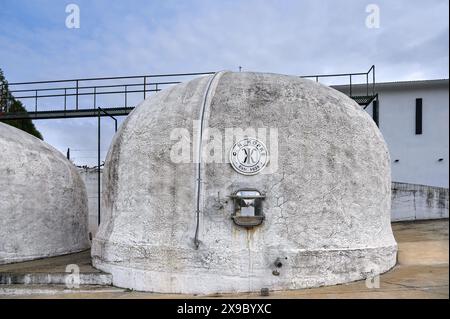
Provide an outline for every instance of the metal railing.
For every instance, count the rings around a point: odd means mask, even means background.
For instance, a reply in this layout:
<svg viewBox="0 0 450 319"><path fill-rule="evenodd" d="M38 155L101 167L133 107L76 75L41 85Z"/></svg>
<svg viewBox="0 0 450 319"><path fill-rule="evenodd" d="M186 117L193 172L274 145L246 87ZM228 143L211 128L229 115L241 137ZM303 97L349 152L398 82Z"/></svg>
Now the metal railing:
<svg viewBox="0 0 450 319"><path fill-rule="evenodd" d="M166 86L177 84L190 77L196 76L213 74L215 72L198 72L194 73L182 73L108 77L84 78L61 80L22 82L2 83L0 87L0 112L5 113L9 111L9 104L10 96L7 96L9 88L9 94L17 100L32 100L35 104L27 109L28 113L34 113L29 117L34 118L41 112L49 112L56 111L62 113L63 117L67 112L74 111L81 111L89 109L97 112L98 102L98 97L104 95L123 95L123 100L120 102L115 102L117 107L124 108L132 108L135 106L129 104L129 95L135 93L142 93L142 98L145 99L149 93L159 91ZM50 98L60 98L61 100L57 103L58 107L42 108L39 101ZM81 105L80 100L83 97L91 97L90 105L86 107ZM75 98L73 107L68 107L68 98ZM114 105L101 105L104 107L111 107ZM174 78L178 79L173 81L168 80Z"/></svg>
<svg viewBox="0 0 450 319"><path fill-rule="evenodd" d="M352 98L361 98L361 95L353 95L355 85L365 85L365 90L366 96L372 98L376 96L375 81L375 65L372 65L367 72L347 73L327 74L315 75L311 75L299 76L305 78L315 79L316 82L319 82L319 79L326 78L348 78L348 84L349 90L348 95ZM354 79L361 76L365 78L365 83L354 83Z"/></svg>
<svg viewBox="0 0 450 319"><path fill-rule="evenodd" d="M29 118L34 119L97 116L99 106L114 115L127 115L135 105L130 103L129 96L135 94L142 94L139 99L145 99L149 93L156 92L167 86L177 84L195 76L210 75L216 72L197 72L193 73L179 73L109 77L83 78L60 80L4 83L0 83L0 119L20 119ZM375 67L373 64L367 72L306 75L299 77L314 79L318 82L322 79L331 79L341 78L348 79L346 86L348 90L347 94L361 105L366 106L374 100L376 95L375 86ZM10 97L20 100L32 101L33 105L24 102L27 107L27 112L10 112ZM115 99L106 103L98 103L99 96L122 95L121 100ZM365 95L354 95L354 85L365 85ZM59 98L55 105L43 106L40 101L53 99ZM365 83L357 83L353 80L364 76ZM70 107L67 99L71 99L72 104ZM83 99L83 106L80 100Z"/></svg>

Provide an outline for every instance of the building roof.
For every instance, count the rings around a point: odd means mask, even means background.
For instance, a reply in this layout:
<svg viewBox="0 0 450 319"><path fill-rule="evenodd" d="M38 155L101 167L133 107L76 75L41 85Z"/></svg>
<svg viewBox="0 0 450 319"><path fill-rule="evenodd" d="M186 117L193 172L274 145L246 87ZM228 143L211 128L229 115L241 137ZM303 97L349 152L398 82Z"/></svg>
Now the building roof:
<svg viewBox="0 0 450 319"><path fill-rule="evenodd" d="M422 80L406 81L402 81L384 82L376 83L376 90L385 89L409 89L426 88L447 87L448 89L449 83L449 78L445 79L440 79ZM366 83L362 84L353 84L351 89L358 90L366 89ZM343 90L348 89L349 85L332 85L332 87L338 90ZM371 84L369 82L369 88L371 88Z"/></svg>

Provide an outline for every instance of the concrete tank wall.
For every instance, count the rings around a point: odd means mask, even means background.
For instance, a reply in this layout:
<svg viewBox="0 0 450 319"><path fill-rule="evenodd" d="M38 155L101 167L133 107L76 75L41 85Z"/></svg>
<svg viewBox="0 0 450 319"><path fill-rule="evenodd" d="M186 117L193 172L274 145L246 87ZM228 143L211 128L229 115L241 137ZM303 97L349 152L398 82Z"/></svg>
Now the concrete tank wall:
<svg viewBox="0 0 450 319"><path fill-rule="evenodd" d="M88 239L87 222L88 211L86 190L83 182L75 166L58 151L44 142L24 132L6 124L0 122L0 264L16 262L70 253L83 250L89 248L90 243Z"/></svg>
<svg viewBox="0 0 450 319"><path fill-rule="evenodd" d="M140 290L177 293L204 293L246 291L258 291L264 287L271 289L295 289L348 282L386 271L395 264L397 247L390 225L390 170L388 149L381 134L371 118L353 100L341 93L317 83L295 77L272 74L221 72L213 76L202 77L164 90L144 101L126 119L113 139L105 164L103 180L102 222L92 245L93 266L113 274L114 285ZM172 149L179 135L172 133L180 128L192 133L199 120L204 127L223 132L228 128L274 128L276 143L272 144L271 137L257 136L266 141L271 156L266 168L258 174L249 176L240 174L232 168L228 161L176 162L171 159ZM255 188L265 194L264 204L265 218L261 225L248 229L235 225L231 217L234 207L230 195L241 188ZM204 141L200 154L210 153L211 137L205 132L203 137L187 137L193 150ZM226 158L232 148L225 145L212 152ZM197 229L199 242L194 241Z"/></svg>

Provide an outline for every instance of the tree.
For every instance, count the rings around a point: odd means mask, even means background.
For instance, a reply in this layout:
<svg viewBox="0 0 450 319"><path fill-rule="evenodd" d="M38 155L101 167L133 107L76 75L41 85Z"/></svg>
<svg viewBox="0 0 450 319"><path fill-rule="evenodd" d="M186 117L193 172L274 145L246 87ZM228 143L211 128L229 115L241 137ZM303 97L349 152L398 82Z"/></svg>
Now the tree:
<svg viewBox="0 0 450 319"><path fill-rule="evenodd" d="M31 119L27 118L22 120L1 120L1 114L12 113L26 113L28 118L28 114L26 109L21 102L15 99L10 92L8 87L8 83L4 76L3 72L0 68L0 122L7 124L22 130L42 140L43 140L43 136L36 128L34 124Z"/></svg>

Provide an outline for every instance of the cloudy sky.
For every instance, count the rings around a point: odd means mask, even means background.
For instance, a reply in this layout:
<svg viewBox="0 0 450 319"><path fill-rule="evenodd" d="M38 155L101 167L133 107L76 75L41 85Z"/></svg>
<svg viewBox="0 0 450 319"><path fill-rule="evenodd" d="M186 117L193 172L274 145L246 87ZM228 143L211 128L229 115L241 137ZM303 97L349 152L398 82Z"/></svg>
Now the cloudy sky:
<svg viewBox="0 0 450 319"><path fill-rule="evenodd" d="M449 58L449 5L447 0L349 1L324 0L298 1L277 0L221 1L180 1L170 0L136 1L71 1L37 0L32 1L2 0L0 7L0 64L9 82L142 74L212 71L225 69L237 71L240 65L246 71L261 71L291 74L343 73L365 71L374 63L377 68L377 81L385 81L448 78ZM35 122L47 142L64 152L69 146L77 164L95 164L97 119L67 119L63 120L41 120ZM80 7L80 28L66 28L66 6L72 2ZM368 4L375 4L379 9L379 28L367 28ZM102 149L107 150L113 131L112 122L104 120Z"/></svg>

